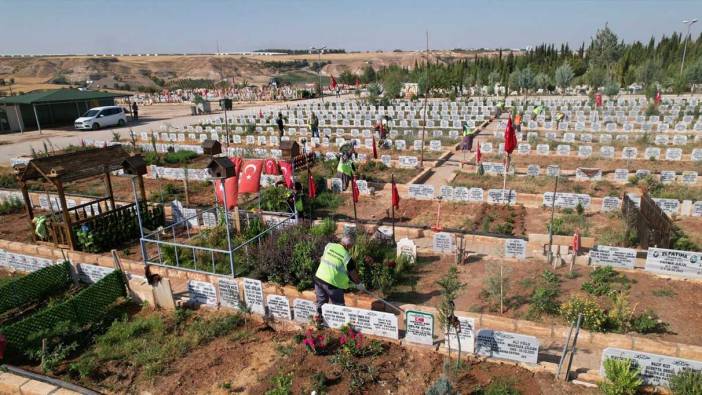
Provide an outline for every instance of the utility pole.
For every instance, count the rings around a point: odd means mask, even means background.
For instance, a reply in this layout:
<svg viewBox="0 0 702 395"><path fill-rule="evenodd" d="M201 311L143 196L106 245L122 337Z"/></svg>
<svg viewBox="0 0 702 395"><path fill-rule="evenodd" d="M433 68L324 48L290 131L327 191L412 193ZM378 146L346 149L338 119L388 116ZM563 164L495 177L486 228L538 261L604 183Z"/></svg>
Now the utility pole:
<svg viewBox="0 0 702 395"><path fill-rule="evenodd" d="M425 135L426 131L427 119L428 95L429 89L429 35L427 30L426 33L426 60L425 83L425 99L424 104L423 127L421 137L422 143L420 157L420 166L423 170L424 151Z"/></svg>
<svg viewBox="0 0 702 395"><path fill-rule="evenodd" d="M320 96L322 103L323 104L324 104L324 100L323 91L321 80L321 66L322 68L321 59L321 53L328 47L324 46L324 47L318 48L313 47L312 46L311 51L315 51L315 49L318 53L318 68L317 72L318 76L318 81L320 92Z"/></svg>
<svg viewBox="0 0 702 395"><path fill-rule="evenodd" d="M688 38L690 35L690 31L691 25L692 25L698 21L699 20L695 18L691 20L684 20L681 22L687 25L687 33L684 39L685 43L684 44L684 48L681 65L680 72L681 76L683 72L683 71L686 54L686 50L687 46Z"/></svg>

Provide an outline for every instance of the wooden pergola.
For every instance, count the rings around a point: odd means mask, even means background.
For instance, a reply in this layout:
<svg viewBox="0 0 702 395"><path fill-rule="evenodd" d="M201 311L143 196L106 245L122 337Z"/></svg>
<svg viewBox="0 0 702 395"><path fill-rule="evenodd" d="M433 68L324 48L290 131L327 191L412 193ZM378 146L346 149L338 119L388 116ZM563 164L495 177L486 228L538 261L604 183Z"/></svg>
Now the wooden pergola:
<svg viewBox="0 0 702 395"><path fill-rule="evenodd" d="M24 166L15 168L17 172L17 178L23 197L29 220L30 226L33 230L34 213L27 183L31 181L37 181L53 185L57 193L61 211L58 218L54 215L51 221L47 221L48 240L41 240L32 232L35 241L47 241L76 250L76 236L72 230L74 226L116 210L115 202L110 173L123 168L123 163L131 157L119 144L102 148L94 148L68 153L33 159ZM67 205L64 189L64 183L96 177L97 175L103 178L107 195L89 202L71 207ZM137 178L142 202L147 202L142 174L137 174ZM49 199L49 206L52 207L52 203Z"/></svg>

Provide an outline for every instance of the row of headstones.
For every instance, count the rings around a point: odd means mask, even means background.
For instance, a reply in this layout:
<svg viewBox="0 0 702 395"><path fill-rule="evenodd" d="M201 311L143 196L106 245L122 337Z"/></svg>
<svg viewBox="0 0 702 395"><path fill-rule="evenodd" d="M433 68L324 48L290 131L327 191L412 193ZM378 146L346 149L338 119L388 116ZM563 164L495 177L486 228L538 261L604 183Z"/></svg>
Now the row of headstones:
<svg viewBox="0 0 702 395"><path fill-rule="evenodd" d="M221 306L232 309L239 309L243 305L255 313L283 321L293 321L303 324L308 324L317 312L316 304L306 299L295 298L291 306L288 298L283 295L271 294L265 295L261 281L242 277L243 301L241 297L239 279L227 278L218 278L216 285L210 282L193 280L188 280L188 289L192 302L213 307ZM490 357L534 364L538 362L539 341L536 337L481 328L476 334L476 327L474 318L458 316L461 327L459 338L448 336L448 342L453 349L457 349L459 339L464 352ZM393 339L400 339L398 317L389 313L325 303L322 307L322 318L328 327L338 329L345 325L350 325L364 334ZM433 346L437 337L434 332L434 315L427 312L410 310L405 313L405 325L404 340L411 343Z"/></svg>
<svg viewBox="0 0 702 395"><path fill-rule="evenodd" d="M650 247L646 252L645 271L667 276L680 277L692 279L698 279L702 278L702 252L685 251ZM637 250L629 248L602 245L598 245L593 247L589 252L590 263L599 266L608 266L620 269L634 269L637 255Z"/></svg>
<svg viewBox="0 0 702 395"><path fill-rule="evenodd" d="M643 160L657 159L661 159L661 148L657 147L646 147L643 157L639 158L639 150L635 147L623 147L619 156L621 159L628 160L645 159ZM682 148L666 148L664 159L670 161L680 161L684 160ZM615 159L617 149L613 146L601 146L599 152L599 157L603 159ZM577 146L577 156L581 158L588 158L593 156L593 147L588 145ZM570 156L572 151L570 144L558 144L554 153L559 156ZM528 143L519 143L515 152L524 155L528 155L532 153L532 145ZM549 144L537 144L535 152L537 155L544 156L550 155L551 149ZM481 153L486 154L490 154L494 152L494 148L492 142L484 142L480 144ZM698 161L702 160L702 148L696 148L691 151L689 160L694 161ZM496 154L500 155L504 155L504 143L499 143Z"/></svg>
<svg viewBox="0 0 702 395"><path fill-rule="evenodd" d="M697 183L698 179L698 171L685 171L681 172L679 180L676 171L670 170L664 170L657 174L653 173L649 170L645 169L639 169L633 174L638 178L643 178L649 176L654 176L664 184L670 184L675 182L679 182L689 185L693 185ZM560 175L560 166L556 165L548 165L543 172L540 165L532 164L528 164L525 176L530 177L546 176L553 177ZM581 168L575 168L575 177L576 181L600 181L604 179L603 171L599 169L595 172L586 171ZM489 175L500 176L504 175L505 169L503 163L497 162L482 162L484 173ZM611 176L612 181L620 183L627 183L631 175L628 169L615 169ZM508 175L516 175L515 166L511 165L507 172Z"/></svg>
<svg viewBox="0 0 702 395"><path fill-rule="evenodd" d="M0 268L10 271L18 271L24 273L30 273L57 264L61 264L63 260L56 260L28 255L11 252L0 249ZM84 283L91 284L96 282L114 271L114 268L105 267L96 265L82 263L78 263L74 265L79 280Z"/></svg>
<svg viewBox="0 0 702 395"><path fill-rule="evenodd" d="M628 142L632 138L637 138L641 135L634 135L630 133L613 135L609 134L576 133L564 131L554 132L548 132L528 131L526 134L526 141L538 141L542 139L555 142L560 141L567 143L572 143L578 141L589 143L596 142L600 144L611 144L613 140L624 143ZM654 137L654 144L659 145L686 145L691 141L687 134L678 134L671 136L657 133ZM483 134L488 139L504 139L503 131L497 130L491 134ZM525 136L525 132L516 132L517 140L523 141ZM702 134L698 134L691 140L695 142L702 142Z"/></svg>
<svg viewBox="0 0 702 395"><path fill-rule="evenodd" d="M146 142L150 142L154 140L164 142L170 142L203 141L210 138L215 140L226 139L226 134L221 130L215 129L215 131L190 133L186 134L181 132L173 133L168 133L164 132L148 134L148 132L141 132L138 136L138 141ZM259 135L246 135L242 137L240 134L234 134L229 136L231 142L238 144L245 142L250 145L256 144L261 145L276 145L281 141L288 141L299 133L301 137L311 136L311 132L305 128L289 128L284 132L287 134L279 138L278 131L268 131L271 136ZM335 135L338 138L344 138L349 136L352 138L369 138L374 137L377 139L380 137L379 132L368 129L361 130L357 129L346 130L338 127L333 134L331 128L324 128L320 130L320 135L328 139ZM431 130L426 132L426 137L441 138L447 138L457 140L461 133L457 130L449 130L447 134L442 130ZM400 136L412 138L413 137L421 136L421 130L413 130L409 129L401 131L395 129L389 132L388 136L393 139Z"/></svg>
<svg viewBox="0 0 702 395"><path fill-rule="evenodd" d="M671 129L670 124L666 123L633 122L623 121L620 119L605 119L604 123L597 121L593 122L579 121L572 122L565 120L558 122L552 120L548 121L544 120L525 120L525 126L530 129L537 130L541 129L546 130L554 130L563 131L570 130L580 132L592 132L596 133L622 131L630 133L655 132L660 133L673 132L698 132L702 131L702 123L689 124L680 122ZM497 128L502 129L506 126L506 121L500 121Z"/></svg>
<svg viewBox="0 0 702 395"><path fill-rule="evenodd" d="M488 189L487 192L481 188L475 187L471 188L465 187L442 186L437 195L434 186L422 184L408 184L408 195L409 199L425 200L441 199L456 202L499 204L518 204L518 193L510 189ZM593 198L587 194L570 193L560 192L555 194L555 203L553 192L546 192L542 194L542 206L574 209L579 205L585 209L589 209ZM681 214L682 201L675 199L653 198L657 205L668 215ZM621 199L613 196L603 197L600 211L609 212L618 210L621 205ZM691 203L690 216L702 216L702 201ZM334 191L341 189L341 180L332 178L332 185ZM640 203L640 196L629 193L628 195L638 207Z"/></svg>

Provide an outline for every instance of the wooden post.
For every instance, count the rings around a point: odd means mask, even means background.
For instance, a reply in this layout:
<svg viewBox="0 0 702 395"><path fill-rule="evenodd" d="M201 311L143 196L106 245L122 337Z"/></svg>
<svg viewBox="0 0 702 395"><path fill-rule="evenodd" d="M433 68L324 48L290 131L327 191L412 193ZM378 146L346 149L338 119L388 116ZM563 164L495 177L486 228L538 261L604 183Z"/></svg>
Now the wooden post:
<svg viewBox="0 0 702 395"><path fill-rule="evenodd" d="M33 240L36 240L36 236L34 230L33 217L34 219L32 203L29 195L27 187L25 182L21 181L19 183L21 191L25 205L26 212L28 216L28 221Z"/></svg>
<svg viewBox="0 0 702 395"><path fill-rule="evenodd" d="M68 237L69 247L73 250L75 250L76 243L74 234L72 231L72 221L67 207L65 195L62 183L60 179L52 180L56 187L61 207L64 225L64 228Z"/></svg>
<svg viewBox="0 0 702 395"><path fill-rule="evenodd" d="M111 179L110 175L109 168L105 167L104 170L104 179L105 185L111 205L111 210L115 210L115 203L113 191L111 183Z"/></svg>
<svg viewBox="0 0 702 395"><path fill-rule="evenodd" d="M144 182L143 177L142 175L138 175L137 178L139 188L142 201L146 204L147 200L145 190Z"/></svg>

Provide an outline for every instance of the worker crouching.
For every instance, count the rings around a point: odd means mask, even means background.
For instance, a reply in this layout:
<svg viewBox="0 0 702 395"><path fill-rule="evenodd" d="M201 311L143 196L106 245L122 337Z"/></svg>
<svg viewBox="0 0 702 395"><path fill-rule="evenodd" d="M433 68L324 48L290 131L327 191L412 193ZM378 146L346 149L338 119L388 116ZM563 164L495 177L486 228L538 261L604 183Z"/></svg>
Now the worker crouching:
<svg viewBox="0 0 702 395"><path fill-rule="evenodd" d="M328 243L325 248L315 275L314 282L317 314L314 320L319 323L322 321L322 306L327 303L331 303L337 305L345 305L344 293L349 287L350 281L354 283L359 290L365 290L356 268L356 264L352 258L349 251L352 247L353 243L350 237L344 236L340 243Z"/></svg>

